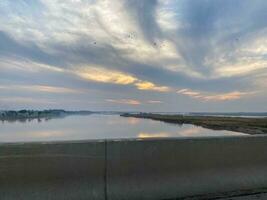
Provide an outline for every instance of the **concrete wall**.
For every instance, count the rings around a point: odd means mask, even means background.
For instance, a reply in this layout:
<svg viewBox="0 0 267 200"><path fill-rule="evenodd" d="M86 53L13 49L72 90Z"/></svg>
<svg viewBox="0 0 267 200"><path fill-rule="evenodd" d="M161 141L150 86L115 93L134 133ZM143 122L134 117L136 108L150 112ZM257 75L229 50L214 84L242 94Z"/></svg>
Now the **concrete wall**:
<svg viewBox="0 0 267 200"><path fill-rule="evenodd" d="M100 199L117 200L123 199L127 200L136 199L169 199L182 197L234 191L267 188L267 137L261 136L247 137L206 138L192 139L163 139L108 141L71 142L44 144L32 144L0 145L0 199L85 199L96 200Z"/></svg>
<svg viewBox="0 0 267 200"><path fill-rule="evenodd" d="M211 193L216 193L267 187L267 137L250 137L248 138L229 138L207 139L167 140L141 141L133 141L110 142L107 147L108 157L108 183L107 188L109 199L167 199Z"/></svg>
<svg viewBox="0 0 267 200"><path fill-rule="evenodd" d="M0 200L7 200L73 200L80 199L105 200L104 189L105 182L103 176L105 172L104 145L102 142L92 142L88 143L70 143L48 144L0 145Z"/></svg>

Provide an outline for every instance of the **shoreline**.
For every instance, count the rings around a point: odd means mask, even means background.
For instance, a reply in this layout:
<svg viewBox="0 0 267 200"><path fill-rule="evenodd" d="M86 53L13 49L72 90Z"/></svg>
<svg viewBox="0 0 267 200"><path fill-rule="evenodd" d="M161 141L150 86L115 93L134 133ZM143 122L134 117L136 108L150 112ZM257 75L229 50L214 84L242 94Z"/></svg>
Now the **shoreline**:
<svg viewBox="0 0 267 200"><path fill-rule="evenodd" d="M143 113L135 114L126 113L119 116L125 117L129 117L149 119L158 121L162 121L167 123L178 124L189 124L213 130L222 130L238 132L244 133L252 135L261 134L267 134L267 118L255 118L233 117L229 117L207 116L195 116L173 115L167 115L147 113Z"/></svg>

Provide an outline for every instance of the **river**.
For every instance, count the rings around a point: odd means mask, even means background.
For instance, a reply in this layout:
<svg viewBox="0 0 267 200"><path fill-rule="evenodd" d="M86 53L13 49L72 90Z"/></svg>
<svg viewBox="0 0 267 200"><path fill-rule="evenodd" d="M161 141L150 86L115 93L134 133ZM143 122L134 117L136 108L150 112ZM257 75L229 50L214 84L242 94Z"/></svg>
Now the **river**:
<svg viewBox="0 0 267 200"><path fill-rule="evenodd" d="M27 120L23 122L17 121L9 122L11 121L4 121L0 122L0 143L11 142L53 141L80 140L103 139L139 138L164 137L195 137L218 136L246 135L238 132L212 130L192 125L178 125L147 119L127 118L121 117L118 115L113 115L93 114L85 116L74 115L61 118L57 118L46 120Z"/></svg>

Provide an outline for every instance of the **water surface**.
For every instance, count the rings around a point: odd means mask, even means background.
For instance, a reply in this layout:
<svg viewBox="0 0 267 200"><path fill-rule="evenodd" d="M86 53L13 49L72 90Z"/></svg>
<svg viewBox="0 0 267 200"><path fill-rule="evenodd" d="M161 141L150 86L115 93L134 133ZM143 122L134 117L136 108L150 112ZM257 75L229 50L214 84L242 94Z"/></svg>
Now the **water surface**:
<svg viewBox="0 0 267 200"><path fill-rule="evenodd" d="M80 116L76 115L53 119L40 121L36 120L21 122L18 121L12 122L5 121L0 123L0 142L19 142L42 141L55 141L78 140L103 139L137 138L160 137L195 137L218 136L246 135L241 133L229 131L217 131L191 125L178 125L147 119L129 118L121 117L117 115L108 115L92 114L94 115Z"/></svg>

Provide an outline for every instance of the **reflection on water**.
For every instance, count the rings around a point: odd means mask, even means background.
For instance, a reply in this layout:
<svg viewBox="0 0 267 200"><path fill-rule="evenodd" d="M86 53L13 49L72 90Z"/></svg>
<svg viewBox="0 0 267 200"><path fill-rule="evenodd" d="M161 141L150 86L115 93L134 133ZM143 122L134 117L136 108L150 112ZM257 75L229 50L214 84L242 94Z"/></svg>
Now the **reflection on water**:
<svg viewBox="0 0 267 200"><path fill-rule="evenodd" d="M141 132L138 134L138 138L150 138L165 137L170 137L170 133L166 132L153 133Z"/></svg>
<svg viewBox="0 0 267 200"><path fill-rule="evenodd" d="M35 121L41 123L41 122L51 120L51 119L62 118L67 117L65 116L60 116L58 117L54 117L38 118L23 118L13 119L1 120L1 122L2 124L7 122L10 123L20 122L21 123L33 122Z"/></svg>
<svg viewBox="0 0 267 200"><path fill-rule="evenodd" d="M36 141L52 141L75 140L104 139L133 138L165 137L193 137L235 135L244 135L241 133L226 131L216 131L190 125L177 125L146 119L126 118L115 115L95 115L81 116L76 115L63 118L59 118L48 120L28 120L7 122L7 121L0 123L0 142L13 142Z"/></svg>

